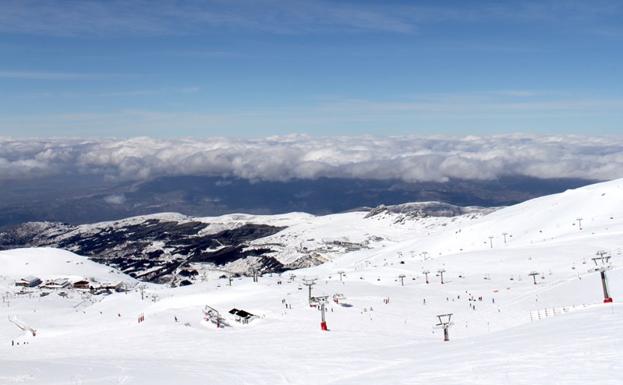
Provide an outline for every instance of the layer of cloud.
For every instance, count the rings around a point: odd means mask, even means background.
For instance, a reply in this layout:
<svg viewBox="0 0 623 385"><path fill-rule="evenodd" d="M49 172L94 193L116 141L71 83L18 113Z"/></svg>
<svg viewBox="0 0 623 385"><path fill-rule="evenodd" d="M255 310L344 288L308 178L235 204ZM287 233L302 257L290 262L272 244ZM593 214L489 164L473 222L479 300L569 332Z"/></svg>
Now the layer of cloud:
<svg viewBox="0 0 623 385"><path fill-rule="evenodd" d="M272 33L302 33L332 30L411 32L414 24L402 15L403 7L382 7L357 3L335 2L280 1L272 0L250 1L241 0L221 1L160 1L156 2L143 0L123 1L118 0L94 1L55 0L44 2L28 0L8 0L0 3L0 32L54 35L65 36L97 35L116 36L131 35L146 36L195 34L217 29L229 29L235 31L262 31Z"/></svg>
<svg viewBox="0 0 623 385"><path fill-rule="evenodd" d="M383 179L396 179L409 182L424 181L445 181L452 178L487 180L509 175L521 175L544 178L572 177L603 180L623 177L623 138L599 137L511 135L455 137L416 137L412 136L390 137L359 136L355 137L312 137L295 135L253 139L214 138L201 140L191 139L160 140L142 137L125 140L10 139L0 137L0 180L31 178L64 174L95 175L118 180L143 180L159 176L190 175L205 175L242 178L253 180L283 181L295 178L312 179L328 177Z"/></svg>
<svg viewBox="0 0 623 385"><path fill-rule="evenodd" d="M39 71L11 70L0 70L0 79L4 78L7 79L34 80L60 80L58 81L74 80L110 79L133 76L126 74L117 74L95 73L65 72Z"/></svg>
<svg viewBox="0 0 623 385"><path fill-rule="evenodd" d="M518 23L547 22L548 26L563 25L607 25L608 19L615 19L611 24L615 27L622 8L615 0L595 0L590 3L558 0L528 0L509 2L485 2L445 5L405 2L308 1L250 0L208 1L187 0L181 1L114 0L98 1L55 0L43 1L23 0L5 0L0 3L0 32L71 36L97 35L114 36L137 35L141 36L203 33L210 30L257 31L273 33L316 33L326 31L377 31L395 33L416 33L422 25L445 23L504 22Z"/></svg>

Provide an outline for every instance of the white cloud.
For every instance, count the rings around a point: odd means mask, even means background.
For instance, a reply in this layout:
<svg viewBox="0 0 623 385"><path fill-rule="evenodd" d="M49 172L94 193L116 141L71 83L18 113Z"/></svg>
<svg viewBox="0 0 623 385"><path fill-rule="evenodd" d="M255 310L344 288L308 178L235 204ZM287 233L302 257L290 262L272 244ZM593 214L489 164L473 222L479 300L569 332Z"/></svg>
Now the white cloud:
<svg viewBox="0 0 623 385"><path fill-rule="evenodd" d="M344 3L293 1L286 2L273 0L253 1L165 1L153 2L142 0L125 1L113 0L101 2L65 1L54 0L43 2L28 0L7 0L0 3L0 32L55 35L64 36L104 35L109 36L132 35L147 36L193 34L215 29L228 29L259 31L275 33L305 33L332 30L411 32L415 22L404 15L405 7L395 6L383 7Z"/></svg>
<svg viewBox="0 0 623 385"><path fill-rule="evenodd" d="M128 77L132 75L126 74L104 73L93 73L71 72L36 71L22 70L0 70L0 78L35 80L73 80L96 79L101 79L125 77Z"/></svg>
<svg viewBox="0 0 623 385"><path fill-rule="evenodd" d="M295 178L313 179L323 177L398 179L409 182L422 181L443 181L453 178L476 179L491 179L506 175L522 175L546 178L571 177L594 179L609 179L623 177L623 138L601 137L514 135L452 137L418 137L414 136L386 137L361 136L353 137L313 137L293 135L260 139L232 139L228 138L159 140L145 137L122 140L91 140L43 139L33 140L0 138L0 179L24 178L63 174L100 175L107 178L130 180L142 180L157 176L192 175L234 176L251 180L283 181Z"/></svg>
<svg viewBox="0 0 623 385"><path fill-rule="evenodd" d="M553 0L529 0L510 2L491 2L486 4L466 2L460 6L414 4L395 2L381 2L375 3L346 1L255 0L203 1L190 0L180 1L115 0L97 1L54 0L43 1L26 0L2 0L0 4L0 32L69 36L126 36L130 35L147 36L194 34L215 30L256 31L274 33L316 33L330 31L379 31L395 33L412 33L433 24L482 23L501 22L508 23L547 23L549 27L572 26L598 26L600 31L617 29L609 19L621 13L621 5L609 0L595 0L588 2Z"/></svg>
<svg viewBox="0 0 623 385"><path fill-rule="evenodd" d="M113 205L120 205L126 202L126 197L122 194L115 194L113 195L105 196L104 201L107 203Z"/></svg>

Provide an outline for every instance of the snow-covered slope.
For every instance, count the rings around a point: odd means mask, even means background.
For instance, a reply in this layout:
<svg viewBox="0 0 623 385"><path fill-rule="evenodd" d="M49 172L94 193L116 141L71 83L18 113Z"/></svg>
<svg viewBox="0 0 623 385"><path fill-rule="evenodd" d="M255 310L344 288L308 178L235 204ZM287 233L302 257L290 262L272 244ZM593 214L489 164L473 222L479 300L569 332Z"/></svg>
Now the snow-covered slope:
<svg viewBox="0 0 623 385"><path fill-rule="evenodd" d="M174 288L149 284L145 289L98 298L84 305L80 296L64 299L57 296L16 295L9 276L0 281L0 292L5 293L0 318L16 317L37 330L36 338L28 335L9 322L0 323L2 341L0 383L184 384L277 384L429 384L437 381L452 384L621 384L623 344L623 268L623 180L616 180L533 200L489 213L475 212L449 217L421 216L395 221L403 213L380 210L375 215L359 212L317 217L294 214L283 231L249 242L248 248L270 243L278 245L272 252L285 261L298 261L301 254L325 256L322 264L278 274L264 274L257 283L247 276L229 282L207 274L208 280L190 286ZM317 278L313 296L344 294L341 304L329 302L326 317L330 332L320 331L320 311L309 306L303 278ZM612 268L607 273L614 303L604 304L600 278L591 259L602 249L610 255ZM229 327L219 329L202 318L205 305L218 310ZM453 313L449 342L443 342L436 315ZM259 316L248 324L240 324L227 312L233 308L242 309ZM15 263L11 275L27 274L29 266ZM538 272L536 286L529 273ZM0 255L0 264L7 259L6 251ZM21 343L11 347L11 340Z"/></svg>
<svg viewBox="0 0 623 385"><path fill-rule="evenodd" d="M176 284L189 282L189 275L180 275L185 269L192 277L216 270L248 275L252 269L264 272L278 272L290 269L320 264L346 252L360 249L381 247L385 239L400 239L414 229L444 226L455 221L472 220L493 210L474 207L466 208L435 202L424 202L392 206L382 206L372 210L324 216L315 216L303 213L268 215L233 214L216 217L195 218L173 213L163 213L108 222L71 226L65 224L42 222L27 223L0 233L0 248L48 246L66 249L120 269L133 276L146 281Z"/></svg>
<svg viewBox="0 0 623 385"><path fill-rule="evenodd" d="M65 277L70 278L80 277L81 278L92 278L101 282L122 280L132 282L135 280L110 267L91 261L86 258L64 250L48 248L27 248L4 251L0 251L0 275L6 279L13 280L21 278L27 275L52 279Z"/></svg>

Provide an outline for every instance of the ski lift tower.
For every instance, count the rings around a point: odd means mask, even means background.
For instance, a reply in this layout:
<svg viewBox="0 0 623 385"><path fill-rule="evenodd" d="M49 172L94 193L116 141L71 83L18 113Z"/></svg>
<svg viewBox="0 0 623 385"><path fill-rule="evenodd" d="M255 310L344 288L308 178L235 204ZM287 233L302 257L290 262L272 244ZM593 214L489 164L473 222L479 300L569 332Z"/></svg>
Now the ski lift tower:
<svg viewBox="0 0 623 385"><path fill-rule="evenodd" d="M537 284L536 277L537 275L538 277L539 273L535 271L531 271L533 272L529 273L529 276L532 276L534 284L535 285Z"/></svg>
<svg viewBox="0 0 623 385"><path fill-rule="evenodd" d="M406 276L405 274L401 274L397 277L401 280L401 286L404 286L404 279Z"/></svg>
<svg viewBox="0 0 623 385"><path fill-rule="evenodd" d="M428 274L431 272L429 270L425 270L421 272L425 275L426 284L429 284Z"/></svg>
<svg viewBox="0 0 623 385"><path fill-rule="evenodd" d="M449 314L445 314L437 315L439 322L439 323L435 325L439 328L443 329L444 333L444 341L449 341L449 327L453 325L453 322L451 322L451 318L453 314L454 313L447 313Z"/></svg>
<svg viewBox="0 0 623 385"><path fill-rule="evenodd" d="M313 278L315 279L303 279L303 285L308 286L308 300L311 307L312 301L312 286L314 286L316 284L317 278Z"/></svg>
<svg viewBox="0 0 623 385"><path fill-rule="evenodd" d="M138 286L141 296L141 299L143 302L144 298L144 294L145 286L146 285L142 284Z"/></svg>
<svg viewBox="0 0 623 385"><path fill-rule="evenodd" d="M345 271L341 270L336 273L339 274L340 278L340 281L343 281L343 276L345 275Z"/></svg>
<svg viewBox="0 0 623 385"><path fill-rule="evenodd" d="M326 305L328 302L328 296L319 296L321 297L316 297L316 299L320 306L321 314L321 322L320 326L322 331L328 331L325 314L326 314Z"/></svg>
<svg viewBox="0 0 623 385"><path fill-rule="evenodd" d="M599 251L596 253L599 257L593 257L592 259L596 266L595 271L599 271L601 276L602 286L604 297L604 303L610 303L614 301L610 296L608 290L606 274L606 271L611 268L609 261L611 257L604 251Z"/></svg>
<svg viewBox="0 0 623 385"><path fill-rule="evenodd" d="M439 273L440 277L441 284L444 284L443 275L445 271L446 273L446 270L442 268L438 270L438 275Z"/></svg>

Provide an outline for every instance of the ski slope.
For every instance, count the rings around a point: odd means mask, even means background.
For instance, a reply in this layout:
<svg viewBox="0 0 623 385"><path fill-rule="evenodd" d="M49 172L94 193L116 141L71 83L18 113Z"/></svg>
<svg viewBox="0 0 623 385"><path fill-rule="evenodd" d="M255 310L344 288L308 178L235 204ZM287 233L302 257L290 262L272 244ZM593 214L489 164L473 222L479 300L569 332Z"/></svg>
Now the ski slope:
<svg viewBox="0 0 623 385"><path fill-rule="evenodd" d="M30 248L28 249L17 249L0 252L0 276L6 279L18 279L27 275L31 275L53 279L61 277L74 278L87 278L91 277L99 281L107 281L124 280L130 282L134 280L111 268L94 262L70 252L64 250L49 248Z"/></svg>
<svg viewBox="0 0 623 385"><path fill-rule="evenodd" d="M56 295L17 294L12 282L19 276L68 274L111 279L131 279L115 271L67 252L50 249L28 249L0 252L0 292L4 294L0 309L0 320L16 317L37 330L36 338L6 321L0 321L0 384L77 384L426 384L442 382L449 384L616 384L622 383L623 325L623 271L620 267L623 244L623 180L616 180L533 200L479 217L432 218L400 225L386 218L367 218L358 212L316 218L299 214L287 218L292 227L270 237L281 237L288 248L307 239L383 237L369 247L343 253L318 266L260 277L257 283L247 276L229 281L212 277L195 285L176 288L145 284L143 289L86 299L83 294L71 293L66 299ZM320 311L309 306L303 278L317 278L312 295L344 294L346 306L330 302L326 316L330 332L320 331ZM611 253L612 269L607 272L613 304L603 304L600 279L591 259L599 249ZM219 329L202 319L202 309L208 304L226 317L231 327ZM453 313L449 342L443 342L442 331L435 328L437 314ZM260 316L248 324L239 324L227 312L234 307ZM528 273L539 272L536 286ZM444 284L437 273L444 269ZM423 271L430 271L427 285ZM404 275L404 287L398 276Z"/></svg>

